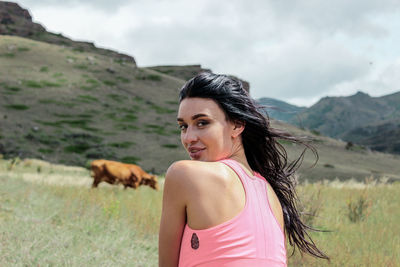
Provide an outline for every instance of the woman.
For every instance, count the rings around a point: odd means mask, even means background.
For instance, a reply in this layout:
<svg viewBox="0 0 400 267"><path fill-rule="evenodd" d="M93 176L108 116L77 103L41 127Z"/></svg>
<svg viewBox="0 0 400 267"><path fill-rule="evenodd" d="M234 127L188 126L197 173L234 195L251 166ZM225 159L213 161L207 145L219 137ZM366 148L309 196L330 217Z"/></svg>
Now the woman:
<svg viewBox="0 0 400 267"><path fill-rule="evenodd" d="M159 266L286 266L285 234L291 244L297 246L300 250L322 258L328 258L315 245L306 232L307 226L302 223L295 205L296 197L292 176L303 155L295 162L288 164L285 150L276 140L281 139L300 142L293 137L270 128L268 120L257 108L254 102L243 88L241 82L227 76L208 73L201 73L187 82L180 91L180 103L177 120L181 131L181 142L192 160L184 160L173 163L166 173L159 238Z"/></svg>

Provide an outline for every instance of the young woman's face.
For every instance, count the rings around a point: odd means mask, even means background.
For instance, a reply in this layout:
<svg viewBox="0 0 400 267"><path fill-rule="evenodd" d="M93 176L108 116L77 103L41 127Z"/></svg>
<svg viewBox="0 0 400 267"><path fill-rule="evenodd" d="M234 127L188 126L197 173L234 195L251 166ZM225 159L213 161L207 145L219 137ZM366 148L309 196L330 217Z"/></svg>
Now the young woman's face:
<svg viewBox="0 0 400 267"><path fill-rule="evenodd" d="M192 160L211 161L216 161L221 159L231 157L233 146L233 137L235 134L235 125L231 122L227 121L224 112L214 100L194 97L192 98L186 98L180 102L177 121L181 130L181 141Z"/></svg>

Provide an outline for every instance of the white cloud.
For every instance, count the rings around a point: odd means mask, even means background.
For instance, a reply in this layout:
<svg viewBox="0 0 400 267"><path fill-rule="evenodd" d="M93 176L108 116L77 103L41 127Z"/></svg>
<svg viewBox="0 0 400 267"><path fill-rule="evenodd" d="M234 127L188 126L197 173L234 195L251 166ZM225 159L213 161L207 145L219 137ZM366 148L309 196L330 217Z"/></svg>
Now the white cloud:
<svg viewBox="0 0 400 267"><path fill-rule="evenodd" d="M120 0L109 1L105 0L90 1L68 0L61 2L53 0L21 0L22 5L31 9L34 18L52 31L61 32L74 39L94 41L96 45L127 53L134 56L140 66L171 64L201 64L217 73L227 73L235 75L250 82L253 97L273 97L307 106L313 103L320 97L327 95L348 95L359 90L393 93L398 83L398 62L393 61L400 56L395 44L400 42L400 25L398 0L340 0L332 2L315 0L247 1L242 0L220 1L195 1L173 0L168 1Z"/></svg>

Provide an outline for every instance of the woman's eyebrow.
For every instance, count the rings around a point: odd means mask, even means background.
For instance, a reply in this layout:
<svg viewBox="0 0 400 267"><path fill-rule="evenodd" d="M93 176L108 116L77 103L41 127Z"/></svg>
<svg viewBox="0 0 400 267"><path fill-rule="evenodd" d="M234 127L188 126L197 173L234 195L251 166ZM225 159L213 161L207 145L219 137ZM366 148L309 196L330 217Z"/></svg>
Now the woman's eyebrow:
<svg viewBox="0 0 400 267"><path fill-rule="evenodd" d="M194 120L200 117L208 117L208 116L207 114L199 113L201 114L196 114L191 117L192 120ZM184 120L183 118L179 118L178 116L177 121L179 122L183 122Z"/></svg>

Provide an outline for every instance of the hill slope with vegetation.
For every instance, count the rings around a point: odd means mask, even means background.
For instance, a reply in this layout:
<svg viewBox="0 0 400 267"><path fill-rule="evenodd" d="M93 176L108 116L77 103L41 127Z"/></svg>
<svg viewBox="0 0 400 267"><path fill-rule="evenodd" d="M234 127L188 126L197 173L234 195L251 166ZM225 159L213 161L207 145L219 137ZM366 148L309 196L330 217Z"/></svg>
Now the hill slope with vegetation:
<svg viewBox="0 0 400 267"><path fill-rule="evenodd" d="M175 123L177 108L177 94L184 81L177 78L145 68L138 68L132 64L116 61L110 57L93 53L81 52L74 49L12 36L2 36L0 40L1 72L0 129L0 153L7 157L38 158L57 163L84 166L90 159L104 158L141 164L145 169L158 173L163 173L172 161L188 158L180 145L179 131ZM273 122L274 126L285 129L298 135L313 137L320 154L320 161L314 169L301 171L301 179L315 180L324 179L347 179L353 177L360 180L372 175L397 179L399 160L391 155L370 152L366 150L346 150L346 144L326 137L316 136L312 132L303 131L281 122ZM301 147L284 144L293 158L301 152ZM307 153L305 166L312 165L314 158Z"/></svg>
<svg viewBox="0 0 400 267"><path fill-rule="evenodd" d="M314 130L326 135L336 138L340 138L344 140L367 146L378 151L394 153L400 154L399 146L400 142L399 135L395 135L400 131L400 125L398 122L400 118L400 92L380 97L373 97L359 91L357 94L347 97L327 97L323 98L317 103L299 114L297 118L293 118L290 122L299 126Z"/></svg>
<svg viewBox="0 0 400 267"><path fill-rule="evenodd" d="M122 62L128 62L132 64L136 64L134 58L128 55L119 53L111 50L96 47L92 42L86 42L74 41L62 35L46 31L45 27L32 21L32 18L28 10L21 7L15 2L0 1L0 35L7 35L18 36L38 41L59 45L71 47L73 50L83 52L92 52L113 57Z"/></svg>
<svg viewBox="0 0 400 267"><path fill-rule="evenodd" d="M112 51L106 52L93 46L91 50L77 49L75 45L63 45L34 40L28 36L22 37L6 35L0 35L0 153L6 158L37 158L55 163L84 166L91 160L101 158L139 164L149 171L162 174L173 161L188 158L180 144L178 128L176 124L176 115L178 107L178 90L190 76L207 69L203 69L200 65L186 66L157 66L145 68L138 67L131 56L126 56L127 60L120 59L125 56ZM399 179L400 168L399 157L380 153L375 153L358 146L348 147L345 143L327 137L319 136L317 132L305 131L279 121L272 121L273 127L282 128L299 136L307 136L314 140L320 158L314 169L306 169L314 163L315 158L308 151L299 179L313 181L324 179L346 179L353 178L361 180L371 176L392 181ZM301 153L303 147L283 142L292 160ZM1 20L7 27L12 29L8 20ZM28 16L25 11L19 11L24 16ZM22 28L13 33L23 33ZM15 17L10 18L17 21Z"/></svg>
<svg viewBox="0 0 400 267"><path fill-rule="evenodd" d="M94 53L77 51L72 48L55 45L12 36L0 36L0 86L1 90L0 107L1 121L0 144L0 153L10 157L18 156L39 158L55 162L76 165L84 165L88 159L105 158L143 164L146 169L160 172L176 158L185 158L184 152L179 149L179 132L176 124L177 94L184 81L151 70L138 68L132 63L119 61L112 57Z"/></svg>

